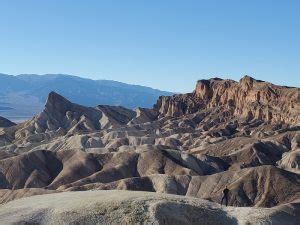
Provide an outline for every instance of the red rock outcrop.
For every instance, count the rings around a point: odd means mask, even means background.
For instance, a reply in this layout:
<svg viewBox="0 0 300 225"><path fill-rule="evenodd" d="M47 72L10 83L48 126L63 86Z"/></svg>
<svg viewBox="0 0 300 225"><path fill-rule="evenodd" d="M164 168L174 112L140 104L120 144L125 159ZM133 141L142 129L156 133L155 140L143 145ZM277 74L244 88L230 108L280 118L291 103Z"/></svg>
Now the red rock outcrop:
<svg viewBox="0 0 300 225"><path fill-rule="evenodd" d="M272 122L283 122L289 124L300 125L300 88L287 87L275 85L267 82L256 80L249 76L245 76L238 82L231 80L224 80L217 78L206 80L199 80L196 85L195 89L192 93L176 95L168 97L160 97L155 105L155 109L158 110L161 116L179 116L191 113L219 108L233 116L244 118L248 120L255 119Z"/></svg>

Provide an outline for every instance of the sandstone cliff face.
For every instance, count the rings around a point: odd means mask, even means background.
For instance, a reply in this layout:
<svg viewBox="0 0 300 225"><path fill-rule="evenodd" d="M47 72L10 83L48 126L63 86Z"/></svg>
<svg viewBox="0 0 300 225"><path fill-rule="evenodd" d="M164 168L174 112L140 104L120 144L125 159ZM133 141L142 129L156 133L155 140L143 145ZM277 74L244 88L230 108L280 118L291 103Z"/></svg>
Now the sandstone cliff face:
<svg viewBox="0 0 300 225"><path fill-rule="evenodd" d="M200 111L210 110L218 108L229 113L230 115L244 118L248 120L257 119L270 122L283 122L289 124L300 125L300 89L298 88L279 86L266 82L256 80L248 76L244 76L238 83L232 80L224 80L217 78L206 80L199 80L196 85L194 92L188 94L178 95L167 97L160 97L155 105L155 109L158 110L161 116L179 116Z"/></svg>

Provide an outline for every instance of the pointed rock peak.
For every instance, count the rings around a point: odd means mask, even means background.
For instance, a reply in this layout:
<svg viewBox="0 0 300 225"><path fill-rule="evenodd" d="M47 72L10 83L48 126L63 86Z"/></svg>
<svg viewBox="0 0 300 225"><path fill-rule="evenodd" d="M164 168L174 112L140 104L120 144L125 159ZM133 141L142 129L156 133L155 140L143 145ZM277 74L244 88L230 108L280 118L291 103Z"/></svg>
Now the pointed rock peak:
<svg viewBox="0 0 300 225"><path fill-rule="evenodd" d="M60 111L66 111L67 109L72 103L62 96L53 91L49 93L48 96L45 107L47 109L54 109Z"/></svg>
<svg viewBox="0 0 300 225"><path fill-rule="evenodd" d="M240 79L239 83L243 86L248 88L252 88L253 86L253 82L257 81L256 80L250 76L249 75L245 75L244 77Z"/></svg>
<svg viewBox="0 0 300 225"><path fill-rule="evenodd" d="M240 79L240 83L243 82L252 82L256 80L252 77L248 75L246 75Z"/></svg>
<svg viewBox="0 0 300 225"><path fill-rule="evenodd" d="M67 99L57 93L53 91L51 91L48 95L46 103L47 104L45 105L50 104L57 102L66 103L70 103Z"/></svg>
<svg viewBox="0 0 300 225"><path fill-rule="evenodd" d="M256 80L254 78L249 75L245 74L241 79L245 79Z"/></svg>
<svg viewBox="0 0 300 225"><path fill-rule="evenodd" d="M16 124L9 120L5 118L0 116L0 127L8 127L16 125Z"/></svg>

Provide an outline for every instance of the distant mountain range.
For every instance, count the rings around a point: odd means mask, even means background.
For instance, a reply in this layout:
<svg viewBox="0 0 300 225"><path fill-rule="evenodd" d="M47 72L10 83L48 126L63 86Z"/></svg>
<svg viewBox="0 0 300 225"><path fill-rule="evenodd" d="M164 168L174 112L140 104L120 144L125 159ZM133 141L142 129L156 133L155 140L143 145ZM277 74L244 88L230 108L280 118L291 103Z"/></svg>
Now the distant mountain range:
<svg viewBox="0 0 300 225"><path fill-rule="evenodd" d="M142 107L151 108L159 96L167 96L172 95L172 93L137 85L131 85L115 81L107 80L93 80L70 75L56 74L37 75L33 74L24 74L15 76L3 74L0 74L0 115L14 121L18 121L30 118L37 113L41 111L43 107L49 92L54 91L68 98L73 102L89 106L104 105L125 106L123 107L131 108Z"/></svg>

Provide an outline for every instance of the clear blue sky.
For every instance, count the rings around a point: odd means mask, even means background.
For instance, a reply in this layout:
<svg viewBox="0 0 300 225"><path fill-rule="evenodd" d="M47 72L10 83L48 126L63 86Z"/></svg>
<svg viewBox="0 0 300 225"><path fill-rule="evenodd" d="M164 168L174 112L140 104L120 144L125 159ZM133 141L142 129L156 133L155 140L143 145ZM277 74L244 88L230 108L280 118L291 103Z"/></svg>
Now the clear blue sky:
<svg viewBox="0 0 300 225"><path fill-rule="evenodd" d="M110 79L135 84L140 84L169 91L186 92L193 90L196 80L216 76L238 80L246 73L256 78L286 85L300 86L300 0L253 0L249 1L243 0L202 0L147 0L105 0L0 0L0 72L9 74L32 73L42 74L49 73L73 74L94 79Z"/></svg>

